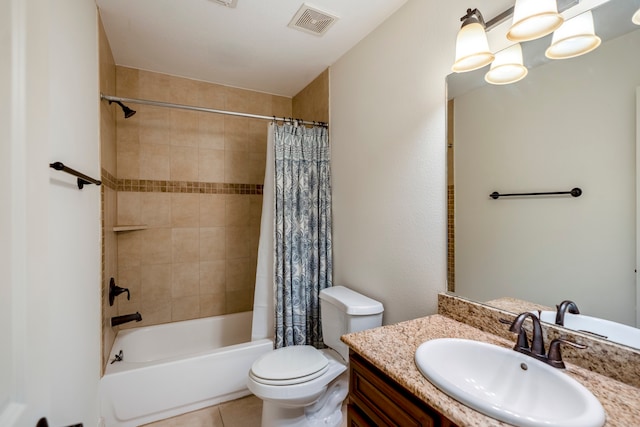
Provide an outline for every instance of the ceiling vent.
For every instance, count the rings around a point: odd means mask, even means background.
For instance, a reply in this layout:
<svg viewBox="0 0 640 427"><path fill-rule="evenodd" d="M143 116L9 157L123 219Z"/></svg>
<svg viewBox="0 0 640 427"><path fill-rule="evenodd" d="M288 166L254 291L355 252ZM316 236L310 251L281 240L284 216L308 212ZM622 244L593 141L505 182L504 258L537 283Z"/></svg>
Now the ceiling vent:
<svg viewBox="0 0 640 427"><path fill-rule="evenodd" d="M319 36L323 35L337 20L337 17L304 4L303 4L288 25L291 28L297 29L305 32Z"/></svg>
<svg viewBox="0 0 640 427"><path fill-rule="evenodd" d="M236 8L238 0L210 0L213 1L215 3L222 5L226 7L232 8Z"/></svg>

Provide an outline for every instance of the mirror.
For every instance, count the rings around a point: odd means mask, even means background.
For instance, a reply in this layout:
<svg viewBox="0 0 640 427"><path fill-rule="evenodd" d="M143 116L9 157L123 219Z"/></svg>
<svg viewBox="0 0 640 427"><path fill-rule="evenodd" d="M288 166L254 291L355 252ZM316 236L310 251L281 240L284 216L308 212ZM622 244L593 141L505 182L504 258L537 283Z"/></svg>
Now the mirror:
<svg viewBox="0 0 640 427"><path fill-rule="evenodd" d="M483 83L488 67L469 73L449 75L447 79L449 102L449 195L454 194L454 223L448 228L455 237L450 246L449 269L449 290L469 299L484 302L503 297L513 297L552 307L566 299L575 300L582 313L636 327L636 126L636 89L640 84L640 27L632 24L631 17L640 7L640 0L611 0L593 10L596 33L602 38L602 45L589 54L566 60L541 60L552 36L522 44L529 75L513 85L496 86ZM565 195L489 198L492 192L519 193L568 191L575 187L583 189L580 197Z"/></svg>

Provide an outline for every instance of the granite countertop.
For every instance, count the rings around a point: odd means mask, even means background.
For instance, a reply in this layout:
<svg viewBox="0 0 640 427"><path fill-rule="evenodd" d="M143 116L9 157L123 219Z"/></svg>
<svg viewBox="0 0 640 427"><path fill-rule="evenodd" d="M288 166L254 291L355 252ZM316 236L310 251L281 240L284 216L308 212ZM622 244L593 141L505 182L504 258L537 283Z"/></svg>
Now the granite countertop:
<svg viewBox="0 0 640 427"><path fill-rule="evenodd" d="M427 380L418 370L414 362L414 355L417 347L425 341L438 338L462 338L482 341L509 348L513 346L512 342L441 315L434 315L356 333L344 335L342 339L352 350L358 353L416 396L460 426L474 426L481 427L510 425L486 416L456 401L440 391ZM567 363L567 373L590 390L600 401L606 413L606 427L617 426L621 427L640 426L640 389L620 382L577 366Z"/></svg>

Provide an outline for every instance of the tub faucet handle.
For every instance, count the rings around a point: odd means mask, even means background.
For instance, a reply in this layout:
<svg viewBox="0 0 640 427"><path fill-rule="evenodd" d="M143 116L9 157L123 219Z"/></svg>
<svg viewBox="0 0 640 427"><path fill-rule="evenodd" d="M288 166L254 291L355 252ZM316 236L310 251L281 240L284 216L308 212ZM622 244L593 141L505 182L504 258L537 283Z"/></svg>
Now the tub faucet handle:
<svg viewBox="0 0 640 427"><path fill-rule="evenodd" d="M114 359L111 362L111 364L118 362L123 360L123 350L120 350L119 353L114 355Z"/></svg>
<svg viewBox="0 0 640 427"><path fill-rule="evenodd" d="M124 288L120 287L115 284L115 280L113 277L110 279L109 294L109 300L110 306L113 306L116 295L117 296L124 292L128 293L127 294L127 300L130 300L130 293L128 288Z"/></svg>

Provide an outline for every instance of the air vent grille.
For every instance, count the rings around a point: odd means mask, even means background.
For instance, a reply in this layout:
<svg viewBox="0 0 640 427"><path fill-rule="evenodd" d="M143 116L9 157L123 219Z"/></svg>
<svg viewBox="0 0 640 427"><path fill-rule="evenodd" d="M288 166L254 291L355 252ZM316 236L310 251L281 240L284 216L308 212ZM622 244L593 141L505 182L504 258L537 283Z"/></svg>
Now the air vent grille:
<svg viewBox="0 0 640 427"><path fill-rule="evenodd" d="M294 17L293 17L288 26L308 33L320 36L324 34L337 20L337 17L304 4L303 4Z"/></svg>

